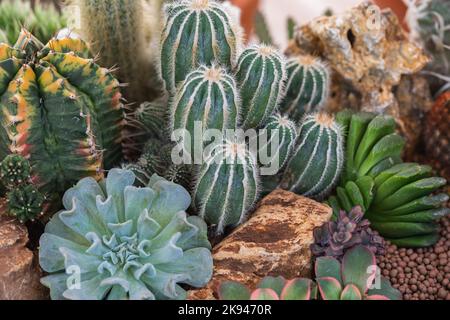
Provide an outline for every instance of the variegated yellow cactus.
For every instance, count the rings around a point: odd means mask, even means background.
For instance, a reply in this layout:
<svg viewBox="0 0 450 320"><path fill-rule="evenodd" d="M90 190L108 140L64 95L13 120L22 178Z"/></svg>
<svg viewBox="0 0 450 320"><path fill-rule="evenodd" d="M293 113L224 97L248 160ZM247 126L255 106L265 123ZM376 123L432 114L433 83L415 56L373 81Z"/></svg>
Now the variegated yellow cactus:
<svg viewBox="0 0 450 320"><path fill-rule="evenodd" d="M0 43L0 160L11 154L17 154L29 160L32 168L32 181L44 195L60 194L82 177L89 176L102 177L102 167L110 168L122 160L122 130L124 122L119 83L109 70L100 67L90 58L87 45L80 39L68 38L52 39L46 46L24 29L14 47Z"/></svg>

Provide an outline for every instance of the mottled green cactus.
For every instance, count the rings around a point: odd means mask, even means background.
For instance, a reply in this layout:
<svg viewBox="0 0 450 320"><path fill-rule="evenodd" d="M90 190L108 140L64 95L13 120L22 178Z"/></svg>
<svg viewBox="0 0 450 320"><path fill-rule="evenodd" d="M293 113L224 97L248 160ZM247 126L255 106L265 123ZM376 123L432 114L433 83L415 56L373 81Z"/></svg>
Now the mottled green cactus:
<svg viewBox="0 0 450 320"><path fill-rule="evenodd" d="M239 85L242 103L243 129L257 128L264 124L273 113L281 101L284 95L284 83L286 76L284 57L275 48L264 45L253 45L245 50L239 58L236 73L236 79Z"/></svg>
<svg viewBox="0 0 450 320"><path fill-rule="evenodd" d="M189 74L178 90L171 107L170 126L171 132L182 129L191 135L191 141L184 141L187 152L192 153L192 146L194 146L194 128L197 122L201 124L204 130L211 129L217 129L221 131L228 129L236 129L238 125L240 112L240 103L235 81L233 77L227 73L225 69L213 65L210 67L203 66ZM191 143L191 148L187 145Z"/></svg>
<svg viewBox="0 0 450 320"><path fill-rule="evenodd" d="M244 222L248 214L258 199L259 195L259 170L254 156L248 151L245 143L237 141L231 141L227 140L222 144L220 144L211 150L200 169L196 178L196 184L193 193L195 212L209 224L215 226L218 234L222 233L227 226L236 226Z"/></svg>
<svg viewBox="0 0 450 320"><path fill-rule="evenodd" d="M53 5L49 4L44 5L39 2L35 3L33 7L30 1L16 0L2 0L0 3L0 43L7 43L13 46L23 27L29 29L41 42L47 42L60 30L66 26L66 19L57 11Z"/></svg>
<svg viewBox="0 0 450 320"><path fill-rule="evenodd" d="M0 44L0 140L0 160L11 154L20 155L29 160L32 168L33 182L40 192L50 197L63 192L81 177L88 176L102 177L102 161L105 168L109 168L121 161L123 116L119 84L107 69L100 68L88 55L87 45L82 40L70 38L53 39L45 46L27 31L23 30L15 46L11 47L6 44Z"/></svg>
<svg viewBox="0 0 450 320"><path fill-rule="evenodd" d="M306 196L320 199L327 196L338 181L342 172L344 161L344 141L343 130L333 117L323 113L306 116L300 128L300 132L296 148L292 157L288 164L281 183L281 188Z"/></svg>
<svg viewBox="0 0 450 320"><path fill-rule="evenodd" d="M192 201L188 192L180 186L156 176L152 178L147 188L137 188L133 186L135 178L132 172L126 170L112 169L105 180L100 183L91 178L83 179L65 193L63 200L65 209L56 214L47 225L39 243L39 261L42 268L49 275L41 279L42 283L50 289L50 297L55 300L60 299L83 300L149 300L186 299L187 293L181 285L200 287L206 285L212 276L213 264L210 250L211 246L207 238L207 225L197 216L187 216L186 211ZM79 286L74 286L71 278L75 273L79 278Z"/></svg>
<svg viewBox="0 0 450 320"><path fill-rule="evenodd" d="M155 72L152 68L149 49L150 44L146 37L147 30L145 4L144 0L119 0L115 1L105 0L72 0L72 2L80 8L81 21L80 32L84 39L92 45L92 51L99 54L100 63L108 68L117 67L119 80L127 85L124 91L128 101L141 103L155 97L155 93L150 86L150 79L157 78Z"/></svg>
<svg viewBox="0 0 450 320"><path fill-rule="evenodd" d="M411 31L411 35L414 39L419 41L427 52L433 59L428 66L427 70L434 78L431 82L433 88L436 93L439 90L443 91L450 88L450 2L447 0L410 0L405 2L408 6L408 11L406 15L406 20L408 23Z"/></svg>
<svg viewBox="0 0 450 320"><path fill-rule="evenodd" d="M286 95L280 107L280 111L290 116L294 120L299 122L304 115L312 112L319 111L320 107L325 103L328 97L330 84L330 72L327 66L318 58L307 56L298 56L288 60L287 65L287 74Z"/></svg>
<svg viewBox="0 0 450 320"><path fill-rule="evenodd" d="M170 92L175 92L177 85L184 80L191 71L202 65L209 65L217 63L230 70L234 67L240 45L240 27L227 12L224 6L218 2L211 0L182 0L166 4L164 12L164 27L161 38L161 75L165 82L165 88Z"/></svg>

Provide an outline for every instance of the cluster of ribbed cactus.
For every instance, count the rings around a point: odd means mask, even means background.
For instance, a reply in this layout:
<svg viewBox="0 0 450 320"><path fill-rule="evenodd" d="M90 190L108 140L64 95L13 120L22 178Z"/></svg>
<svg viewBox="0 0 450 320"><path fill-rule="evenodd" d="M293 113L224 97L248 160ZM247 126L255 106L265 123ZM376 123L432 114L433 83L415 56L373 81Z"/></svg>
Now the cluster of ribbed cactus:
<svg viewBox="0 0 450 320"><path fill-rule="evenodd" d="M82 40L71 38L52 39L46 46L27 31L23 30L15 46L0 44L0 135L0 160L11 154L21 155L31 163L33 183L48 198L62 193L82 177L89 176L102 177L102 168L111 168L122 160L122 130L124 122L119 84L109 70L102 68L89 57L87 45Z"/></svg>
<svg viewBox="0 0 450 320"><path fill-rule="evenodd" d="M349 210L355 206L361 206L365 212L365 217L370 220L372 227L376 230L386 239L397 245L405 247L423 247L433 245L439 238L439 225L437 221L450 212L445 205L449 198L446 194L435 194L441 188L446 185L446 179L432 176L432 168L413 163L401 163L401 156L404 144L403 139L395 133L395 123L391 117L383 116L376 116L368 113L352 114L343 111L338 117L347 131L346 150L345 161L346 165L341 184L336 191L336 195L327 200L337 215L340 209Z"/></svg>
<svg viewBox="0 0 450 320"><path fill-rule="evenodd" d="M22 28L26 28L32 32L41 42L48 42L57 32L65 27L66 23L65 17L59 13L53 5L49 4L44 5L38 2L33 5L29 1L19 0L2 0L0 3L0 43L6 43L13 45L17 39Z"/></svg>
<svg viewBox="0 0 450 320"><path fill-rule="evenodd" d="M432 60L427 68L430 73L434 78L432 82L432 86L435 92L440 90L444 90L450 88L450 4L449 0L409 0L405 2L408 4L407 21L411 30L411 35L417 40L422 43L423 47L432 58Z"/></svg>

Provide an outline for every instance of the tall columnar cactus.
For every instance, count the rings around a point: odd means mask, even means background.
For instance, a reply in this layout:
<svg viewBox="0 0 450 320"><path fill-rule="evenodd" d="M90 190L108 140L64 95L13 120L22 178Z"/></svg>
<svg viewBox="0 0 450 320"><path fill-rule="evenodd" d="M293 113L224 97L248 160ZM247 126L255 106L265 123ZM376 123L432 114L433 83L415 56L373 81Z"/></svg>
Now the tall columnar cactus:
<svg viewBox="0 0 450 320"><path fill-rule="evenodd" d="M196 180L196 185L193 192L193 196L196 213L203 218L211 225L215 226L218 234L222 233L225 227L239 225L245 220L249 211L257 201L259 196L259 172L257 163L253 154L248 151L245 143L227 140L223 143L213 148L200 169Z"/></svg>
<svg viewBox="0 0 450 320"><path fill-rule="evenodd" d="M170 127L172 132L176 130L183 129L191 135L191 143L193 148L194 132L195 123L201 123L203 130L210 129L217 129L223 131L227 129L236 129L239 123L240 107L236 85L234 78L228 74L224 68L212 65L211 67L202 66L198 69L190 73L180 87L176 94L171 108ZM191 152L192 148L187 148L186 151Z"/></svg>
<svg viewBox="0 0 450 320"><path fill-rule="evenodd" d="M164 12L165 16L161 42L161 75L165 82L165 86L168 91L173 93L176 89L177 84L183 81L189 73L200 65L210 65L216 62L230 69L234 67L240 44L240 28L237 22L228 14L223 5L213 0L181 0L166 4Z"/></svg>
<svg viewBox="0 0 450 320"><path fill-rule="evenodd" d="M408 6L407 19L411 32L411 36L420 42L428 53L432 56L432 60L427 68L437 81L432 82L433 89L438 90L443 84L445 89L450 88L450 2L447 0L406 0Z"/></svg>
<svg viewBox="0 0 450 320"><path fill-rule="evenodd" d="M143 102L152 97L150 82L151 78L157 78L156 71L152 69L149 49L150 45L146 38L147 31L144 0L122 0L118 1L100 0L71 0L80 8L81 24L80 32L84 39L92 45L92 51L99 54L101 64L108 67L117 67L120 81L127 84L125 95L129 102Z"/></svg>
<svg viewBox="0 0 450 320"><path fill-rule="evenodd" d="M317 111L319 111L320 107L325 103L328 97L330 84L330 72L327 66L318 58L310 56L299 56L288 59L287 66L287 74L286 95L280 107L281 112L289 115L292 119L298 122L305 114Z"/></svg>
<svg viewBox="0 0 450 320"><path fill-rule="evenodd" d="M344 160L344 147L343 130L333 117L324 113L317 114L306 116L301 126L296 148L292 157L288 164L281 183L281 187L299 194L315 198L323 198L328 194L338 181L342 172Z"/></svg>
<svg viewBox="0 0 450 320"><path fill-rule="evenodd" d="M254 45L245 50L240 57L238 63L236 73L236 79L239 83L242 102L243 125L244 129L255 128L259 127L264 124L280 103L284 93L284 83L286 76L284 57L274 48L266 45Z"/></svg>
<svg viewBox="0 0 450 320"><path fill-rule="evenodd" d="M5 44L0 44L0 160L11 154L18 154L29 160L32 168L32 180L42 193L49 195L63 192L81 177L86 176L101 177L102 159L107 169L121 161L122 155L122 142L123 114L118 81L113 76L109 70L102 68L89 58L86 44L82 40L70 38L53 39L45 46L27 31L23 30L15 46L11 47Z"/></svg>

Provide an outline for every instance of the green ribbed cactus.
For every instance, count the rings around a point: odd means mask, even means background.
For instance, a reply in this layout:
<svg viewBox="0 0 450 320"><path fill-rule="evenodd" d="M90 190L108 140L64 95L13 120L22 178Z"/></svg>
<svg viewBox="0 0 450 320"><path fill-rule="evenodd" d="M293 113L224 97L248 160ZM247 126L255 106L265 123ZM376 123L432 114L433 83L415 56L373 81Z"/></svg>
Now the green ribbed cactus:
<svg viewBox="0 0 450 320"><path fill-rule="evenodd" d="M337 121L344 127L347 132L345 163L345 170L343 176L342 182L355 181L360 177L368 175L373 176L401 162L401 157L405 142L404 138L396 133L396 124L393 117L385 115L377 115L370 113L354 113L350 111L342 111L337 116Z"/></svg>
<svg viewBox="0 0 450 320"><path fill-rule="evenodd" d="M236 73L236 79L240 87L242 103L243 124L242 125L244 129L261 127L273 113L281 101L284 94L284 82L286 78L286 72L284 58L276 49L270 46L262 45L253 45L245 50L239 58Z"/></svg>
<svg viewBox="0 0 450 320"><path fill-rule="evenodd" d="M197 121L202 124L203 130L212 129L217 129L223 131L227 129L236 129L239 121L240 107L236 85L234 78L227 73L225 69L213 65L210 67L202 66L189 74L178 90L171 107L170 126L171 132L176 130L183 129L190 133L191 137L191 146L194 146L194 127ZM191 148L186 147L186 151L191 152Z"/></svg>
<svg viewBox="0 0 450 320"><path fill-rule="evenodd" d="M312 112L319 111L320 107L325 103L328 97L330 84L330 72L327 66L318 58L310 56L298 56L288 60L287 65L287 74L286 95L280 107L280 111L290 116L294 121L299 122L304 115Z"/></svg>
<svg viewBox="0 0 450 320"><path fill-rule="evenodd" d="M244 222L249 211L255 204L259 196L259 171L257 163L254 156L248 151L245 143L227 140L222 144L217 145L206 158L197 175L193 195L195 209L197 214L204 219L207 223L216 227L216 233L221 234L227 226L236 226Z"/></svg>
<svg viewBox="0 0 450 320"><path fill-rule="evenodd" d="M191 71L201 65L209 65L217 63L231 70L235 64L240 44L240 27L227 12L221 3L211 0L181 0L166 4L164 12L164 27L161 38L161 75L165 82L165 88L170 92L175 92L177 85L184 80Z"/></svg>
<svg viewBox="0 0 450 320"><path fill-rule="evenodd" d="M157 72L152 68L149 49L150 45L147 35L147 18L151 21L152 17L146 17L146 3L142 0L72 0L72 2L80 8L81 22L80 32L84 39L92 45L92 51L99 54L100 63L106 67L118 67L118 77L121 82L127 84L124 94L129 102L143 102L156 96L155 88L151 87L151 80L157 77Z"/></svg>
<svg viewBox="0 0 450 320"><path fill-rule="evenodd" d="M306 116L300 128L300 132L296 148L292 157L288 164L280 186L284 189L306 196L319 199L328 195L328 194L338 181L342 172L344 157L344 147L343 130L333 117L324 113L317 114Z"/></svg>
<svg viewBox="0 0 450 320"><path fill-rule="evenodd" d="M92 176L99 178L102 176L102 163L105 168L110 168L122 160L122 130L124 122L119 84L109 70L102 68L89 58L86 44L82 40L70 38L53 39L45 46L27 31L23 30L15 46L11 47L5 44L0 44L0 129L0 160L11 154L17 154L29 160L32 170L32 181L39 191L49 197L63 192L81 177Z"/></svg>
<svg viewBox="0 0 450 320"><path fill-rule="evenodd" d="M259 137L263 139L258 145L259 159L261 163L262 157L267 157L265 163L261 165L262 170L271 168L271 166L275 166L278 168L278 172L274 174L262 174L261 179L262 191L263 195L267 194L276 189L280 181L282 170L286 165L294 149L297 136L297 129L295 123L288 119L290 118L277 113L270 117L264 129L267 130Z"/></svg>

